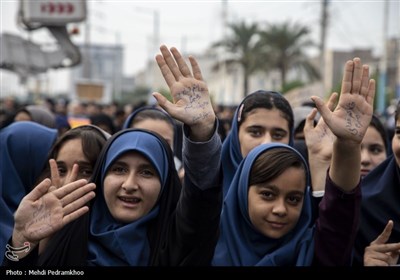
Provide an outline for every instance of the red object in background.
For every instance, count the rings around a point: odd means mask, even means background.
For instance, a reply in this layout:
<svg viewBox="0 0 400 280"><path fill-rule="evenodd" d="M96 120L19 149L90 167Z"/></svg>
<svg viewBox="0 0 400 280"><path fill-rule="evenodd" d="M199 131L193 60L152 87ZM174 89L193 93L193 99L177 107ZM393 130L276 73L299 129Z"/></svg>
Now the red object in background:
<svg viewBox="0 0 400 280"><path fill-rule="evenodd" d="M80 33L80 29L77 27L73 27L69 32L70 35L79 35Z"/></svg>

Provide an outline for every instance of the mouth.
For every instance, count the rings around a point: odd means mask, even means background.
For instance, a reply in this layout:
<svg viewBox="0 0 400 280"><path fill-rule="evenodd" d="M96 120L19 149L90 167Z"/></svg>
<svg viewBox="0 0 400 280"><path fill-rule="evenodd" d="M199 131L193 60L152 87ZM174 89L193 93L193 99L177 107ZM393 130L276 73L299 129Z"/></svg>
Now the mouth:
<svg viewBox="0 0 400 280"><path fill-rule="evenodd" d="M118 199L122 202L124 206L129 207L133 207L139 204L139 203L143 200L137 197L133 197L119 196Z"/></svg>
<svg viewBox="0 0 400 280"><path fill-rule="evenodd" d="M363 176L367 175L370 171L371 170L365 169L361 169L361 176Z"/></svg>
<svg viewBox="0 0 400 280"><path fill-rule="evenodd" d="M286 223L281 223L277 222L267 221L268 223L271 227L271 228L276 229L283 229L286 225Z"/></svg>

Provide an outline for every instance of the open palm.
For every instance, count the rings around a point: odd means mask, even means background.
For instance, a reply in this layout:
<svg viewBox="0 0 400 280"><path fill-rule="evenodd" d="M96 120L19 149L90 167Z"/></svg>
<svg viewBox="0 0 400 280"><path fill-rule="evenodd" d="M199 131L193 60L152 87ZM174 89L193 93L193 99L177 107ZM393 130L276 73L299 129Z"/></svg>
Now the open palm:
<svg viewBox="0 0 400 280"><path fill-rule="evenodd" d="M51 179L45 179L28 194L22 200L15 214L15 223L14 230L15 236L21 243L27 241L32 243L36 243L42 239L52 235L68 223L76 219L88 211L88 207L84 205L95 196L93 191L95 187L94 183L87 184L87 180L79 180L68 184L57 189L51 183Z"/></svg>
<svg viewBox="0 0 400 280"><path fill-rule="evenodd" d="M332 113L320 98L312 97L315 102L318 109L326 124L337 138L352 141L357 143L361 143L371 120L373 112L373 101L375 93L375 81L369 78L369 69L367 65L362 66L359 57L345 63L345 73L343 77L341 93L338 104Z"/></svg>
<svg viewBox="0 0 400 280"><path fill-rule="evenodd" d="M200 125L203 123L214 123L215 117L207 86L203 79L198 63L193 57L189 57L193 73L192 73L181 55L176 48L171 48L170 52L166 46L162 45L160 48L162 55L157 55L156 60L164 78L170 89L173 99L173 103L170 102L160 94L156 93L156 97L159 105L167 111L174 118L190 126Z"/></svg>

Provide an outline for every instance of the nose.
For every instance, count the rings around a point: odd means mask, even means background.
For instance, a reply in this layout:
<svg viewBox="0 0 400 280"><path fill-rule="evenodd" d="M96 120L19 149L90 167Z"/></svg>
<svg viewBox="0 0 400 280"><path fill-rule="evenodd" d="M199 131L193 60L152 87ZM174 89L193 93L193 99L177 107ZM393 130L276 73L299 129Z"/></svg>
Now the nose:
<svg viewBox="0 0 400 280"><path fill-rule="evenodd" d="M371 160L370 161L370 156L367 149L361 149L361 165L364 166L368 166L370 164Z"/></svg>
<svg viewBox="0 0 400 280"><path fill-rule="evenodd" d="M262 139L261 144L265 144L273 142L272 139L271 135L268 133L266 133Z"/></svg>
<svg viewBox="0 0 400 280"><path fill-rule="evenodd" d="M138 188L138 186L135 174L133 173L135 172L130 172L129 174L124 180L122 184L122 189L129 193L129 192L133 192L137 190Z"/></svg>
<svg viewBox="0 0 400 280"><path fill-rule="evenodd" d="M285 203L284 198L281 198L276 200L273 206L272 213L275 215L282 217L286 215L287 213L287 209Z"/></svg>

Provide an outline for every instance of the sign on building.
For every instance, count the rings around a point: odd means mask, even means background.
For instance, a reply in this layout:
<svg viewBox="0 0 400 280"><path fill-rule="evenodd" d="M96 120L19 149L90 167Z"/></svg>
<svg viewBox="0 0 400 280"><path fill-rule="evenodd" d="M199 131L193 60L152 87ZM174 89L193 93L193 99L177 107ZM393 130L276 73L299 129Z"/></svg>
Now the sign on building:
<svg viewBox="0 0 400 280"><path fill-rule="evenodd" d="M21 2L22 20L28 24L34 24L51 25L62 26L72 22L78 22L83 21L86 17L86 0L20 0Z"/></svg>

